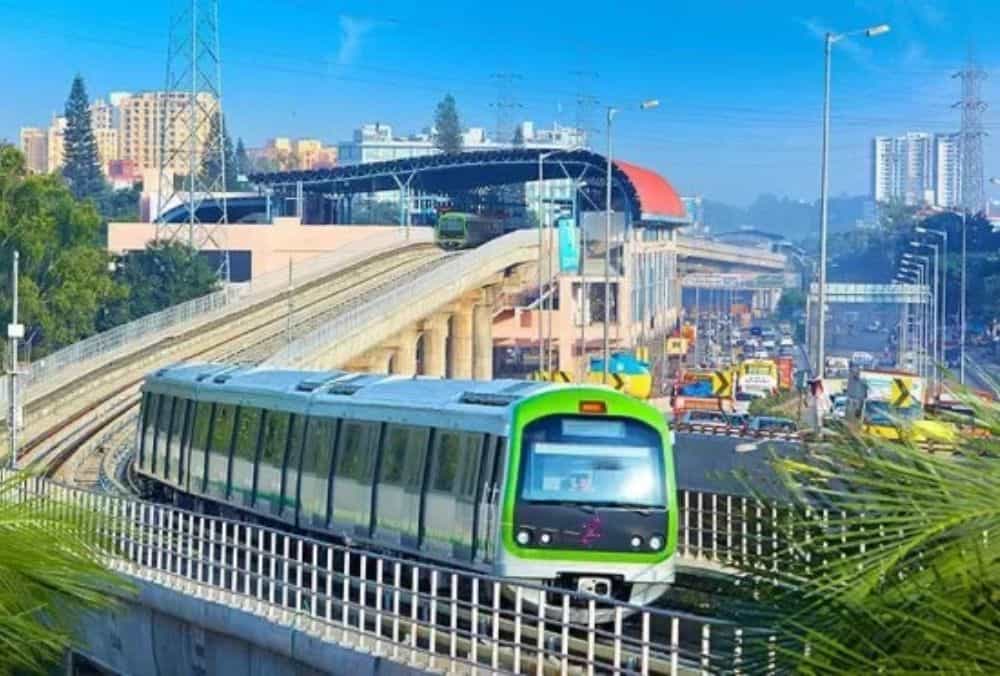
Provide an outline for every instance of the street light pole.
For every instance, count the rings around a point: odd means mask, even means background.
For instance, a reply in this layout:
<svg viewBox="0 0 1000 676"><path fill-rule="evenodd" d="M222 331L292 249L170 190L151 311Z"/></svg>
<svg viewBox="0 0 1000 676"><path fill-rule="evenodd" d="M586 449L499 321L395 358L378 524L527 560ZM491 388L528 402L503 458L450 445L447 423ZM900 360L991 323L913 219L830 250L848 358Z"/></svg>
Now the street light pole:
<svg viewBox="0 0 1000 676"><path fill-rule="evenodd" d="M19 253L16 249L13 253L12 268L12 321L7 331L10 342L9 406L8 417L9 441L9 464L11 469L16 469L17 457L17 435L19 410L17 400L18 391L16 382L18 371L18 340L23 337L23 326L18 323L19 296L18 289L19 267Z"/></svg>
<svg viewBox="0 0 1000 676"><path fill-rule="evenodd" d="M966 385L966 307L967 285L967 219L965 210L963 208L962 215L962 229L961 296L960 321L960 384Z"/></svg>
<svg viewBox="0 0 1000 676"><path fill-rule="evenodd" d="M942 363L946 363L947 359L946 347L947 343L947 327L948 323L947 304L947 282L948 250L948 235L947 230L936 230L923 227L917 225L916 232L923 234L932 234L942 237L942 249L940 277L941 282L941 301L940 312L941 316L940 327L940 350Z"/></svg>
<svg viewBox="0 0 1000 676"><path fill-rule="evenodd" d="M931 274L931 261L929 256L924 256L906 253L903 254L904 259L910 261L919 275L919 282L921 286L925 285L930 286ZM921 312L922 316L920 331L921 339L924 351L922 375L925 377L929 376L929 368L927 363L928 347L930 344L928 328L931 323L927 305L927 298L922 304ZM917 261L918 265L912 262Z"/></svg>
<svg viewBox="0 0 1000 676"><path fill-rule="evenodd" d="M833 44L849 36L863 34L870 38L883 34L891 30L887 24L880 24L866 29L837 34L830 32L826 33L824 44L824 98L822 120L821 181L820 210L820 261L818 302L817 363L818 377L822 378L825 359L825 338L827 259L828 211L828 185L831 61Z"/></svg>
<svg viewBox="0 0 1000 676"><path fill-rule="evenodd" d="M934 251L933 261L934 265L932 278L933 282L932 307L933 320L932 324L933 332L933 343L932 355L937 364L932 373L934 382L940 385L941 344L939 338L939 325L938 312L940 307L938 298L940 294L940 251L937 244L920 242L915 240L910 242L911 246L918 248L930 248Z"/></svg>
<svg viewBox="0 0 1000 676"><path fill-rule="evenodd" d="M604 275L604 319L602 349L602 383L608 383L610 353L609 344L610 303L611 296L610 289L611 225L612 217L612 175L613 157L612 128L614 117L620 110L613 107L608 107L606 121L607 148L606 163L606 207L605 230ZM639 105L640 110L650 110L659 106L659 100L651 99L643 102ZM616 305L616 314L620 317L620 308Z"/></svg>

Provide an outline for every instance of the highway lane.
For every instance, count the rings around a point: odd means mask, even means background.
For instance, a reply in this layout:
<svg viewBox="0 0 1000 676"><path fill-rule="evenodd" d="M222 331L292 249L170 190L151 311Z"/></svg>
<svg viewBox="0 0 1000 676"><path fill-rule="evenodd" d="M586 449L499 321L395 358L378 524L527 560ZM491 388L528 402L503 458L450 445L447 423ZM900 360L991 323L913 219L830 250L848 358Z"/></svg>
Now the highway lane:
<svg viewBox="0 0 1000 676"><path fill-rule="evenodd" d="M754 440L686 433L677 433L674 452L678 488L685 489L745 495L754 490L761 490L769 495L780 496L785 494L770 463L774 457L804 457L805 452L802 444L790 442ZM744 450L749 444L754 450Z"/></svg>

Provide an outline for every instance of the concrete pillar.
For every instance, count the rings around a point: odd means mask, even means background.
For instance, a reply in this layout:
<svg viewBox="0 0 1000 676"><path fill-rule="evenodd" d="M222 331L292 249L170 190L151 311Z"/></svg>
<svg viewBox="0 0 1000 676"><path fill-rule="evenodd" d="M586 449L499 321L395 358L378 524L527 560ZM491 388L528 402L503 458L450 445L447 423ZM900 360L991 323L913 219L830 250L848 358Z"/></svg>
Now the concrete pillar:
<svg viewBox="0 0 1000 676"><path fill-rule="evenodd" d="M423 338L424 358L424 375L444 378L447 374L447 354L449 315L439 314L424 321L424 334Z"/></svg>
<svg viewBox="0 0 1000 676"><path fill-rule="evenodd" d="M393 373L400 375L415 375L417 370L417 354L416 354L418 334L416 327L411 327L399 333L395 341L398 347L395 355Z"/></svg>
<svg viewBox="0 0 1000 676"><path fill-rule="evenodd" d="M452 316L451 323L451 350L449 356L449 369L450 377L456 379L471 379L473 375L473 304L461 303Z"/></svg>
<svg viewBox="0 0 1000 676"><path fill-rule="evenodd" d="M474 306L473 315L473 378L477 380L491 380L493 376L493 349L492 326L492 303L484 302Z"/></svg>

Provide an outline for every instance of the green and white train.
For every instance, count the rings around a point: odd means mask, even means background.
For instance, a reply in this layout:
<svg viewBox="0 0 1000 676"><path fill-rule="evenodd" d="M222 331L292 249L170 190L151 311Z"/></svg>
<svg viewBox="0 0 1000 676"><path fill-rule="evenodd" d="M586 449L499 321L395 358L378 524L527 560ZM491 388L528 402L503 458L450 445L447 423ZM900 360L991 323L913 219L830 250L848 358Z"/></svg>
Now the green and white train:
<svg viewBox="0 0 1000 676"><path fill-rule="evenodd" d="M479 382L332 372L273 371L211 365L179 365L148 375L143 388L136 469L165 498L184 506L242 515L316 536L457 566L513 581L529 582L639 604L652 602L673 582L678 522L671 438L660 411L605 387L505 380Z"/></svg>

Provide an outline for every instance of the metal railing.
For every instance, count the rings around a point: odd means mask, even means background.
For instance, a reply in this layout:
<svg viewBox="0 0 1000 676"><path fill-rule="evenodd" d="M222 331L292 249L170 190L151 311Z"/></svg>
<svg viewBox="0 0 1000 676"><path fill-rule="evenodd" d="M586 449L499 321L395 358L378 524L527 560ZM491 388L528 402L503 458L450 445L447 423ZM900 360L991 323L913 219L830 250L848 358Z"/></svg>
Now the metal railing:
<svg viewBox="0 0 1000 676"><path fill-rule="evenodd" d="M294 625L312 635L422 669L452 672L563 674L674 674L693 668L705 673L753 671L774 672L777 666L775 637L766 631L668 609L636 606L557 588L523 585L463 570L349 548L246 523L212 517L167 506L72 489L35 477L25 482L15 497L80 507L102 520L96 537L112 568L214 603L224 604L274 621ZM0 469L0 480L10 475Z"/></svg>
<svg viewBox="0 0 1000 676"><path fill-rule="evenodd" d="M537 234L530 230L520 230L490 241L476 248L450 258L434 269L413 279L409 284L386 291L340 315L336 319L288 345L265 362L265 366L301 366L306 359L322 350L338 349L348 338L366 331L372 345L392 334L393 330L386 330L384 337L371 334L372 325L379 320L389 321L396 331L426 315L428 308L423 301L437 293L445 293L452 297L486 281L498 271L516 263L534 259L537 255Z"/></svg>
<svg viewBox="0 0 1000 676"><path fill-rule="evenodd" d="M239 311L270 296L284 292L289 286L289 272L285 269L270 272L244 284L235 284L214 293L190 300L119 326L68 346L29 364L22 365L18 381L23 404L28 388L37 387L86 363L91 369L107 363L127 349L149 343L153 336L168 331L176 331L196 321L209 321ZM387 233L381 232L372 237L353 241L335 250L293 265L291 283L296 286L356 264L374 255L412 244L431 242L433 234L430 228L412 228L408 240L402 231ZM3 387L0 391L0 420L6 420L8 396L7 380L3 378Z"/></svg>

